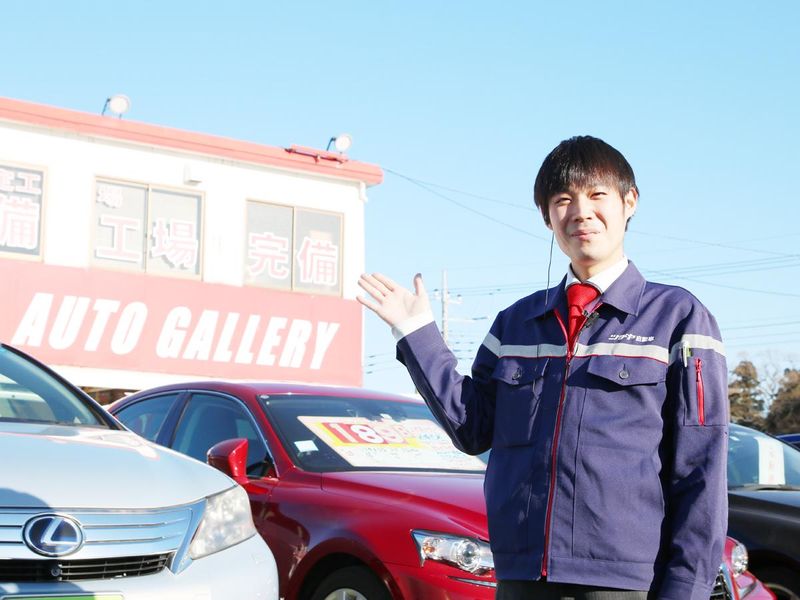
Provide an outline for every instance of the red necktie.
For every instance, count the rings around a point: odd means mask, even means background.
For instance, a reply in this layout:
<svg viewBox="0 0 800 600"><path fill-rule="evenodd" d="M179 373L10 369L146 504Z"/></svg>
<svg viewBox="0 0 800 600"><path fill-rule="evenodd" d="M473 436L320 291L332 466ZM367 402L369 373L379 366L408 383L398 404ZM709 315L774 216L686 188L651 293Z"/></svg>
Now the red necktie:
<svg viewBox="0 0 800 600"><path fill-rule="evenodd" d="M569 330L568 335L570 349L574 346L578 333L585 321L583 314L585 307L599 296L599 291L594 287L588 284L579 283L571 285L567 288L568 313L569 321L568 320Z"/></svg>

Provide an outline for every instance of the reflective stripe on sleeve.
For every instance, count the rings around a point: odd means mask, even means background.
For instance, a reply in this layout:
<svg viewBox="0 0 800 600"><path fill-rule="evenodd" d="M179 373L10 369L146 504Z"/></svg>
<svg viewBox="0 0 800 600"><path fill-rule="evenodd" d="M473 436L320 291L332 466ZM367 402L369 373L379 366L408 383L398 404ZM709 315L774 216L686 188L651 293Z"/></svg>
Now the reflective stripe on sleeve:
<svg viewBox="0 0 800 600"><path fill-rule="evenodd" d="M492 333L488 333L483 341L483 345L491 352L496 356L500 356L501 347L501 343Z"/></svg>
<svg viewBox="0 0 800 600"><path fill-rule="evenodd" d="M503 345L493 334L489 333L483 341L483 345L498 358L507 357L533 358L546 357L558 357L566 355L566 345L547 344L529 345Z"/></svg>
<svg viewBox="0 0 800 600"><path fill-rule="evenodd" d="M723 342L712 337L700 334L684 334L678 342L673 345L670 351L670 362L674 362L683 360L682 353L682 348L687 345L691 350L700 349L711 350L725 357L725 351Z"/></svg>

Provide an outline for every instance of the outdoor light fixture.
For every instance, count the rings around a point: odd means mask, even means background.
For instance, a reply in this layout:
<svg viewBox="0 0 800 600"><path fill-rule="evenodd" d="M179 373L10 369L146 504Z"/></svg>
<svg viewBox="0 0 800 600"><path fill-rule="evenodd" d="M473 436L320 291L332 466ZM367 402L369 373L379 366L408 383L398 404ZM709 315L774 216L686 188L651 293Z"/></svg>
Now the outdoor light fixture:
<svg viewBox="0 0 800 600"><path fill-rule="evenodd" d="M115 114L120 118L130 109L131 103L130 99L126 95L120 94L115 94L115 95L108 97L105 102L101 115L105 115L107 110Z"/></svg>
<svg viewBox="0 0 800 600"><path fill-rule="evenodd" d="M338 152L343 153L347 151L351 147L352 143L352 135L345 133L343 133L335 137L331 137L326 148L326 152L330 150L331 144L333 144L335 148Z"/></svg>

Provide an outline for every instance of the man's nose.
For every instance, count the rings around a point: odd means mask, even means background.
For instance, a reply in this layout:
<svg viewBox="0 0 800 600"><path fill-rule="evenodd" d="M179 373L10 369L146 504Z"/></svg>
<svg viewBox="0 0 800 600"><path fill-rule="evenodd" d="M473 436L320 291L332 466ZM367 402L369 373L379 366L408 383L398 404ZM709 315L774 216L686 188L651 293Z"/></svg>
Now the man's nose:
<svg viewBox="0 0 800 600"><path fill-rule="evenodd" d="M581 221L592 217L591 203L591 199L587 196L583 194L580 194L575 196L570 204L570 208L572 213L571 218L575 220Z"/></svg>

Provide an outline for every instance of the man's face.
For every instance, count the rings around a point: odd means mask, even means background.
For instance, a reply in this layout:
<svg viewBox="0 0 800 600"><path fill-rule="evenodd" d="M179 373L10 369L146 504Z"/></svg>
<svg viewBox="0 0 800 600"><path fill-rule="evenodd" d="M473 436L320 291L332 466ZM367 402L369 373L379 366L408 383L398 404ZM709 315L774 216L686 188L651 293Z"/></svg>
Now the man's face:
<svg viewBox="0 0 800 600"><path fill-rule="evenodd" d="M623 241L626 223L635 211L638 198L636 191L632 189L622 198L617 188L608 184L598 183L582 189L571 189L554 195L549 199L548 210L550 221L549 228L553 230L560 249L570 258L573 269L579 279L585 280L617 262L623 258Z"/></svg>

